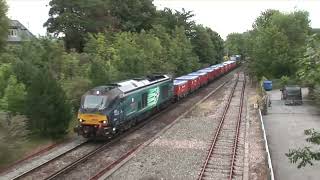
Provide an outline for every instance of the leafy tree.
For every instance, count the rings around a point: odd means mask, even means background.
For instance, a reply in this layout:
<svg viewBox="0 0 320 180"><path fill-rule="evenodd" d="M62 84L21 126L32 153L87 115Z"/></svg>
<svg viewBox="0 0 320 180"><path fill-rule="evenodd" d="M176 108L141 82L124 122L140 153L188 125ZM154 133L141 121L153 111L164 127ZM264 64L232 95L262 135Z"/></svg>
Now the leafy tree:
<svg viewBox="0 0 320 180"><path fill-rule="evenodd" d="M94 0L90 1L84 0L74 0L70 1L56 0L51 0L50 4L51 8L49 12L49 18L44 25L48 28L48 32L53 33L56 35L64 34L64 40L66 44L66 48L69 49L74 48L79 51L82 51L86 41L85 41L87 33L92 33L107 32L109 33L121 31L129 31L138 32L143 29L150 29L155 13L155 7L150 0L122 0L118 1L108 0Z"/></svg>
<svg viewBox="0 0 320 180"><path fill-rule="evenodd" d="M227 37L225 45L226 45L226 50L229 56L230 55L241 55L243 56L246 52L245 46L245 42L244 35L240 33L232 33L227 36Z"/></svg>
<svg viewBox="0 0 320 180"><path fill-rule="evenodd" d="M26 89L24 84L17 82L17 80L15 76L13 75L11 75L8 81L8 84L4 91L4 95L0 100L0 108L15 114L16 113L20 113L20 114L24 113L25 107Z"/></svg>
<svg viewBox="0 0 320 180"><path fill-rule="evenodd" d="M99 85L110 83L118 79L118 72L116 68L115 69L116 64L115 59L116 53L114 48L107 44L107 40L105 36L103 34L99 33L100 34L93 35L89 35L89 39L85 47L85 53L89 54L90 63L89 68L89 78L94 86Z"/></svg>
<svg viewBox="0 0 320 180"><path fill-rule="evenodd" d="M7 7L6 2L5 0L0 0L0 49L1 51L4 47L4 46L6 43L8 31L9 21L6 15L7 11Z"/></svg>
<svg viewBox="0 0 320 180"><path fill-rule="evenodd" d="M270 78L273 77L277 77L279 78L284 75L292 75L294 70L293 68L295 64L290 64L292 60L288 54L289 48L289 43L287 37L280 31L274 26L263 29L259 32L259 36L255 37L255 44L253 48L253 60L250 65L255 70L255 74L259 77L265 76Z"/></svg>
<svg viewBox="0 0 320 180"><path fill-rule="evenodd" d="M0 98L4 95L5 91L5 87L6 88L8 84L8 80L12 74L12 68L10 64L6 63L7 64L1 64L0 67Z"/></svg>
<svg viewBox="0 0 320 180"><path fill-rule="evenodd" d="M191 40L193 47L194 52L198 55L200 62L204 64L212 64L216 62L217 53L213 43L209 34L206 29L202 26L198 25L195 29L194 35Z"/></svg>
<svg viewBox="0 0 320 180"><path fill-rule="evenodd" d="M26 113L29 118L28 124L33 134L46 136L53 137L57 137L65 135L67 131L69 122L72 116L71 112L71 108L69 104L66 100L65 94L62 88L52 76L46 69L42 69L37 72L32 81L31 86L27 89L26 108Z"/></svg>
<svg viewBox="0 0 320 180"><path fill-rule="evenodd" d="M262 13L256 20L253 26L254 28L250 33L251 36L249 42L251 48L249 56L251 57L251 71L260 77L264 75L270 78L279 78L284 75L289 76L294 76L298 68L297 61L302 58L305 50L306 40L310 31L308 13L303 11L296 11L292 13L285 14L275 10L268 10Z"/></svg>
<svg viewBox="0 0 320 180"><path fill-rule="evenodd" d="M79 109L81 97L84 93L92 87L92 84L90 80L82 77L75 77L75 78L68 80L64 81L63 84L63 88L66 94L67 99L73 107L73 112L77 112L78 108ZM96 84L99 85L104 85L102 84ZM95 81L94 83L96 83Z"/></svg>
<svg viewBox="0 0 320 180"><path fill-rule="evenodd" d="M309 146L305 147L296 149L290 149L288 153L286 153L286 155L289 159L291 163L298 163L298 168L304 167L307 165L313 165L313 161L319 161L320 159L320 151L318 148L316 151L315 147L313 148ZM320 133L316 131L313 129L309 129L304 131L305 135L307 136L306 141L318 147L320 144Z"/></svg>
<svg viewBox="0 0 320 180"><path fill-rule="evenodd" d="M142 30L147 30L151 28L156 14L156 7L153 5L152 0L120 0L114 1L110 1L111 10L111 14L119 20L119 24L121 31L139 32Z"/></svg>
<svg viewBox="0 0 320 180"><path fill-rule="evenodd" d="M172 59L172 61L175 65L175 73L178 75L189 73L199 68L200 66L199 59L196 54L193 50L193 47L191 41L189 40L184 32L184 28L182 27L176 27L174 32L173 35L172 42L170 43L169 50L169 55Z"/></svg>
<svg viewBox="0 0 320 180"><path fill-rule="evenodd" d="M158 25L164 26L168 33L172 33L173 31L176 27L180 27L182 26L185 30L185 32L188 38L191 38L194 34L193 35L196 24L194 20L190 20L194 17L194 13L193 15L192 11L187 11L184 9L183 8L181 12L176 10L174 12L173 10L168 8L163 8L165 9L157 12L157 16L155 20L155 26Z"/></svg>
<svg viewBox="0 0 320 180"><path fill-rule="evenodd" d="M315 86L313 85L319 84L320 80L320 72L319 74L320 68L320 40L317 39L315 34L314 36L310 36L307 40L307 44L306 53L305 51L304 57L299 60L299 70L297 74L300 79L308 85L311 86Z"/></svg>
<svg viewBox="0 0 320 180"><path fill-rule="evenodd" d="M84 0L73 0L69 1L57 0L51 0L49 4L51 7L49 13L49 18L45 24L43 25L47 27L48 32L52 33L56 35L64 34L64 40L66 44L67 49L74 48L81 52L84 46L85 42L85 35L90 32L93 33L100 32L104 31L108 29L112 29L118 23L116 19L111 15L110 10L111 10L109 1L101 0L94 0L90 1Z"/></svg>
<svg viewBox="0 0 320 180"><path fill-rule="evenodd" d="M207 31L213 44L215 49L216 55L214 59L217 60L213 63L215 64L221 62L223 60L224 52L224 42L223 40L218 33L209 28L207 28Z"/></svg>
<svg viewBox="0 0 320 180"><path fill-rule="evenodd" d="M12 64L12 69L19 83L20 82L21 82L28 87L31 85L33 76L34 76L36 71L37 71L37 67L32 64L32 63L19 60Z"/></svg>
<svg viewBox="0 0 320 180"><path fill-rule="evenodd" d="M137 37L137 33L123 32L124 33L119 33L115 38L115 42L112 47L116 50L116 66L119 71L122 72L124 78L128 78L136 76L141 76L148 73L147 72L146 63L148 63L144 61L144 50L140 49L136 41Z"/></svg>

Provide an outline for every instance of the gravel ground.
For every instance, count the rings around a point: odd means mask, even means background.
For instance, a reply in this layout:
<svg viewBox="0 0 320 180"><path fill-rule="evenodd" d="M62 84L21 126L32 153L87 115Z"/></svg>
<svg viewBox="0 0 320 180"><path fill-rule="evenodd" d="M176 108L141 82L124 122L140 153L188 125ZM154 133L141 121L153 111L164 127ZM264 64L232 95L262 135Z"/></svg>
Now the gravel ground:
<svg viewBox="0 0 320 180"><path fill-rule="evenodd" d="M251 87L250 85L247 86L248 102L248 108L247 106L248 112L247 114L249 121L248 127L249 126L247 141L249 147L248 158L248 167L249 165L248 179L253 180L267 180L267 162L266 153L264 145L263 133L261 127L261 123L258 111L257 109L254 109L254 105L257 101L257 92L255 87Z"/></svg>
<svg viewBox="0 0 320 180"><path fill-rule="evenodd" d="M226 88L225 88L209 98L198 106L159 137L137 154L109 177L106 179L196 179L205 158L207 154L207 150L210 144L210 140L216 128L220 119L217 115L221 115L227 96L230 92L230 86L234 83L229 83Z"/></svg>
<svg viewBox="0 0 320 180"><path fill-rule="evenodd" d="M0 179L2 180L12 179L17 176L38 166L44 163L45 162L49 161L69 150L72 149L85 141L85 140L81 138L78 138L68 143L62 144L52 149L51 150L41 154L40 155L27 160L19 164L18 164L4 172L0 174Z"/></svg>

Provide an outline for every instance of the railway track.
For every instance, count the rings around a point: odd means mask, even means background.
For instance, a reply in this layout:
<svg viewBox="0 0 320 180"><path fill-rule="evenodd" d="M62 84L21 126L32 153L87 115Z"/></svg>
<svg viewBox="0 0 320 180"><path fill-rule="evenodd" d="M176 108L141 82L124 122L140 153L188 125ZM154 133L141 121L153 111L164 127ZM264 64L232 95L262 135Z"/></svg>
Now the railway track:
<svg viewBox="0 0 320 180"><path fill-rule="evenodd" d="M41 169L53 163L56 163L56 161L61 161L69 155L82 148L86 145L90 144L90 141L87 141L79 145L74 148L69 150L50 160L30 170L25 172L14 178L13 177L14 180L23 179L35 179L33 178L49 180L56 179L57 179L64 174L68 173L70 171L77 166L82 163L94 156L98 153L106 149L116 143L122 138L142 127L150 121L158 117L161 114L155 114L155 115L151 117L149 121L143 121L136 126L125 132L100 145L95 145L91 144L93 147L94 145L93 150L89 150L89 152L81 155L80 156L79 158L75 158L75 160L62 167L61 167L57 170L53 170L49 172ZM45 171L46 175L45 177L43 176L41 177L33 175L35 174L45 174L42 172L38 172L41 171ZM137 148L133 148L131 152L133 152ZM110 168L113 165L109 165Z"/></svg>
<svg viewBox="0 0 320 180"><path fill-rule="evenodd" d="M36 172L40 169L43 168L48 165L57 160L62 159L69 154L70 154L78 150L89 143L90 142L86 141L81 143L80 144L73 148L68 150L61 154L57 156L52 159L45 162L36 167L29 170L13 178L14 180L18 179L22 179L25 178L31 174Z"/></svg>
<svg viewBox="0 0 320 180"><path fill-rule="evenodd" d="M205 161L201 169L198 179L230 179L228 180L237 179L242 179L243 159L243 154L242 149L244 145L243 138L240 132L241 128L242 114L243 105L246 80L244 74L239 74L229 96L220 121L217 129L214 135Z"/></svg>
<svg viewBox="0 0 320 180"><path fill-rule="evenodd" d="M74 156L71 160L67 161L69 163L58 163L71 154L80 149L91 143L86 142L78 146L73 149L71 149L64 153L42 164L31 170L17 176L13 179L63 179L63 177L67 177L68 173L78 166L82 165L90 159L94 159L96 155L114 145L120 140L129 134L141 128L159 116L165 114L176 105L180 103L175 103L177 104L172 105L168 108L154 115L147 121L143 121L136 126L105 143L101 145L97 145L86 153L82 153L81 155L72 155ZM143 142L138 144L133 145L130 150L127 150L111 162L106 162L105 166L101 171L101 169L95 172L99 172L92 176L91 174L91 179L98 179L101 175L109 170L119 163L125 158L131 154L143 144ZM226 78L222 84L217 88L215 90L222 88L230 79ZM56 164L52 166L55 168L49 168L54 164Z"/></svg>

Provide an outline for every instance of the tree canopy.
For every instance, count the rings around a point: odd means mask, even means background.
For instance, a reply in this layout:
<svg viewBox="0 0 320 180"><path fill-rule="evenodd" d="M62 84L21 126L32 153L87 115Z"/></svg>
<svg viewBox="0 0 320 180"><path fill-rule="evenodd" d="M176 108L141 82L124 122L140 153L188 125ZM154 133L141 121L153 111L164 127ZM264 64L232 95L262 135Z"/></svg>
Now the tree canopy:
<svg viewBox="0 0 320 180"><path fill-rule="evenodd" d="M5 0L0 0L0 49L1 51L4 47L4 45L7 39L8 31L9 21L6 15L7 11L7 7L6 2Z"/></svg>
<svg viewBox="0 0 320 180"><path fill-rule="evenodd" d="M283 13L277 10L267 10L260 15L254 22L252 30L244 33L243 34L235 33L228 35L226 45L227 50L233 54L235 53L250 57L250 64L249 64L251 72L259 77L265 76L269 78L279 78L283 76L287 76L291 77L296 75L299 67L298 62L304 55L307 39L310 34L311 30L309 23L308 13L304 11L296 11L289 13Z"/></svg>

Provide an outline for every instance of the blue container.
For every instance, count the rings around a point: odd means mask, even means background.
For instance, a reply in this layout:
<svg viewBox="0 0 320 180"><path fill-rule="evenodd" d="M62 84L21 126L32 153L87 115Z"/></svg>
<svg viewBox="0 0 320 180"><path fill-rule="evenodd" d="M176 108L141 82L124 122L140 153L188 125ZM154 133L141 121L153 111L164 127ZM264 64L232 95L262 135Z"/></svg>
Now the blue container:
<svg viewBox="0 0 320 180"><path fill-rule="evenodd" d="M268 91L272 90L272 81L266 80L267 81L263 81L263 86L266 91Z"/></svg>

